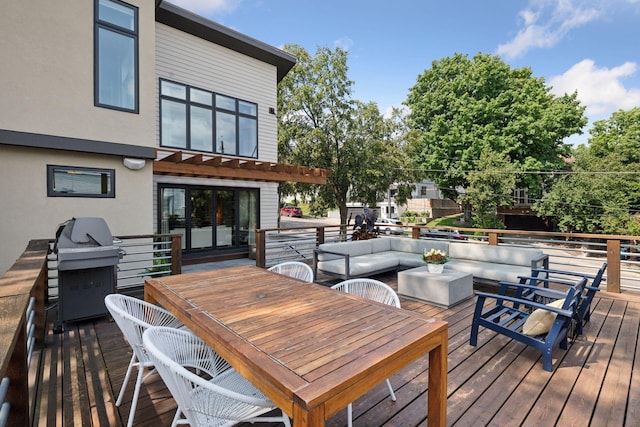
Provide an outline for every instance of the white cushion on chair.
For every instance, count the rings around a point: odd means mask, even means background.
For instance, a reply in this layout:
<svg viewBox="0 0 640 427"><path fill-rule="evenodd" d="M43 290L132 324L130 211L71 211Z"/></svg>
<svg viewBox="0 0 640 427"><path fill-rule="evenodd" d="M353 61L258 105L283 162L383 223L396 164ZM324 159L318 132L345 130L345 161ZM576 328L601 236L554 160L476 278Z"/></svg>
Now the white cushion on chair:
<svg viewBox="0 0 640 427"><path fill-rule="evenodd" d="M534 336L545 334L550 330L556 318L557 314L552 312L541 309L537 309L532 312L524 323L522 332L527 335ZM561 309L565 301L564 299L560 299L545 305Z"/></svg>

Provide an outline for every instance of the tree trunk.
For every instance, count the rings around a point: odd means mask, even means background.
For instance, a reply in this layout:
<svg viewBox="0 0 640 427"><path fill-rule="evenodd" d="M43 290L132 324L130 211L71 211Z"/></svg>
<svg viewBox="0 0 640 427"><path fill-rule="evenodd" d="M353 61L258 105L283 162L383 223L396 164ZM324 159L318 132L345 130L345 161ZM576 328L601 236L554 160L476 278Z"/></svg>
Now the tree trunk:
<svg viewBox="0 0 640 427"><path fill-rule="evenodd" d="M346 224L348 219L348 209L346 205L341 203L339 206L340 222L340 224Z"/></svg>
<svg viewBox="0 0 640 427"><path fill-rule="evenodd" d="M470 203L466 201L464 201L462 207L463 205L463 213L464 223L468 225L472 223L472 207Z"/></svg>

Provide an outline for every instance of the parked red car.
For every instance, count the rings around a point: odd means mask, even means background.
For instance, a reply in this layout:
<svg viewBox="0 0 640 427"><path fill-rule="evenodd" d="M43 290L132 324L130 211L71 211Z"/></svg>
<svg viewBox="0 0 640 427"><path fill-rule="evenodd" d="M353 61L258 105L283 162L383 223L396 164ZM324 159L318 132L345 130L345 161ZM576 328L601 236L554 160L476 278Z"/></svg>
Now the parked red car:
<svg viewBox="0 0 640 427"><path fill-rule="evenodd" d="M294 206L283 206L280 211L281 215L292 217L297 217L301 218L302 216L302 211L300 207Z"/></svg>

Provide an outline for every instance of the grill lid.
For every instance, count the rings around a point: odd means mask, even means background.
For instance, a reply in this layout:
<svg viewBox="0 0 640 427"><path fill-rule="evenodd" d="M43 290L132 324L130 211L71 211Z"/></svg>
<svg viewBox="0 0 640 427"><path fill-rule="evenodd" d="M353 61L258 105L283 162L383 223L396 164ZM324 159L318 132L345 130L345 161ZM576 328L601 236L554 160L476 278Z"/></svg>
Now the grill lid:
<svg viewBox="0 0 640 427"><path fill-rule="evenodd" d="M84 247L107 246L114 246L113 237L104 219L97 217L83 217L79 218L73 218L61 224L56 234L56 246L59 248Z"/></svg>
<svg viewBox="0 0 640 427"><path fill-rule="evenodd" d="M58 270L69 270L85 268L92 268L111 265L116 265L123 254L122 250L114 244L113 237L104 219L97 217L83 217L79 218L73 218L61 224L57 230L54 251L58 257Z"/></svg>

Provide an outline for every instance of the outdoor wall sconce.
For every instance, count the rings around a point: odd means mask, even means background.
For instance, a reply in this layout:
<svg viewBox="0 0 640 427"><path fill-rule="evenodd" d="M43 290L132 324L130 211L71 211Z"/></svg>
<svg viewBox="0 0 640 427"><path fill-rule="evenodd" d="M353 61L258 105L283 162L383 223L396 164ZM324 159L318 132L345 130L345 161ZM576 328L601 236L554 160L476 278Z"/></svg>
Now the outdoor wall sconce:
<svg viewBox="0 0 640 427"><path fill-rule="evenodd" d="M126 168L133 170L138 170L143 169L146 163L145 159L125 158L127 157L123 158L123 163Z"/></svg>

